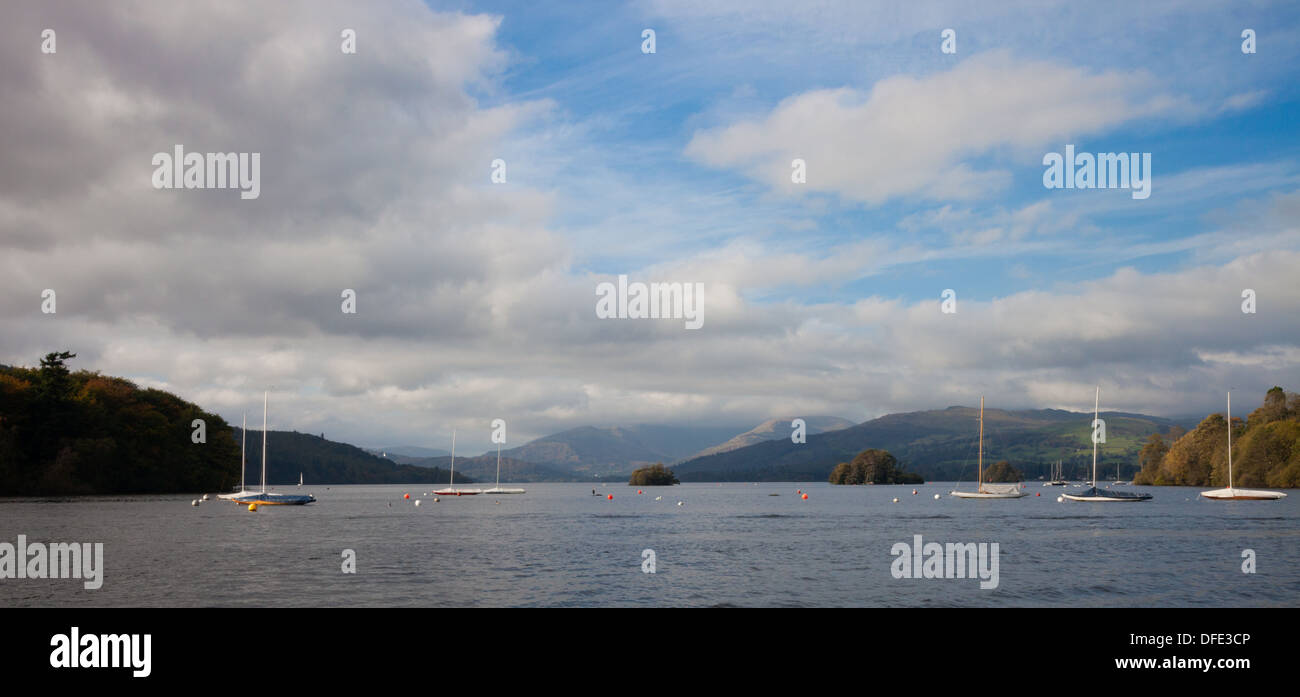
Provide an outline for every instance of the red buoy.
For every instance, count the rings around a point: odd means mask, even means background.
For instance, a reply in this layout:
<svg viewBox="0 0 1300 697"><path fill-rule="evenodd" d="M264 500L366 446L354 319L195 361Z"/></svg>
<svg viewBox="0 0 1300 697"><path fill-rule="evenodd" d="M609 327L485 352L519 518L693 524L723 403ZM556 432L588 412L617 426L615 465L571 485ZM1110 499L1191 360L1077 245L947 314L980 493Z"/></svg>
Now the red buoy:
<svg viewBox="0 0 1300 697"><path fill-rule="evenodd" d="M407 494L404 494L404 499L410 499L410 497L409 493L405 493Z"/></svg>
<svg viewBox="0 0 1300 697"><path fill-rule="evenodd" d="M642 490L638 489L637 492L637 494L642 494Z"/></svg>
<svg viewBox="0 0 1300 697"><path fill-rule="evenodd" d="M806 500L808 499L808 495L805 493L806 494L802 494L802 499Z"/></svg>
<svg viewBox="0 0 1300 697"><path fill-rule="evenodd" d="M1036 493L1036 496L1041 496L1041 491L1040 493Z"/></svg>
<svg viewBox="0 0 1300 697"><path fill-rule="evenodd" d="M609 494L607 497L608 500L612 500L613 498L612 494Z"/></svg>

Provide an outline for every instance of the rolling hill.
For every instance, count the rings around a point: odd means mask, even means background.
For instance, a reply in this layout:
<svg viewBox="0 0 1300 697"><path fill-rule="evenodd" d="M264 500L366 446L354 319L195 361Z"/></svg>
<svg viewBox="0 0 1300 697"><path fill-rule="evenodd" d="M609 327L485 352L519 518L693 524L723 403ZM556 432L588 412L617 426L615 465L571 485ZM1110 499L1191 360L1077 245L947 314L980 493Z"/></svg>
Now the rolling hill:
<svg viewBox="0 0 1300 697"><path fill-rule="evenodd" d="M790 438L792 431L791 422L795 416L770 419L750 430L738 435L723 443L709 447L692 455L691 459L734 450L765 441ZM806 434L810 435L848 428L856 424L852 421L840 417L828 416L802 416L806 426Z"/></svg>
<svg viewBox="0 0 1300 697"><path fill-rule="evenodd" d="M953 406L947 409L891 414L844 429L809 436L805 444L796 444L787 439L765 441L729 451L693 458L677 464L673 470L682 481L726 481L825 480L834 466L871 447L887 450L897 458L900 466L932 480L971 480L975 479L978 408ZM1090 469L1091 455L1090 427L1091 415L1060 410L1009 411L985 408L985 461L1008 460L1031 480L1048 473L1052 462L1064 460L1066 476L1079 479ZM1124 467L1131 478L1142 445L1149 434L1166 432L1177 425L1169 419L1116 412L1102 412L1107 428L1107 441L1101 448L1098 469L1099 478L1115 478L1116 466Z"/></svg>
<svg viewBox="0 0 1300 697"><path fill-rule="evenodd" d="M300 471L307 485L415 483L443 484L449 482L450 476L446 469L399 464L369 453L355 446L327 440L317 435L296 432L271 430L267 438L268 485L297 484ZM249 430L248 435L246 479L250 486L260 481L262 432ZM235 443L235 485L238 485L238 454L241 430L233 426L232 433ZM457 482L468 480L462 480L458 472Z"/></svg>

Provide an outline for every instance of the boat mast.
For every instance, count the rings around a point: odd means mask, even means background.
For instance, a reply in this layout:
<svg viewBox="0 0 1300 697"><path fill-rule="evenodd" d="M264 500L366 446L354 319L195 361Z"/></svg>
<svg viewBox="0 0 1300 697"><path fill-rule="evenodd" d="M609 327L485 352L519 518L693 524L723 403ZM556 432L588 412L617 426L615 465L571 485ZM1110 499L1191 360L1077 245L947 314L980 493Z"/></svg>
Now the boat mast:
<svg viewBox="0 0 1300 697"><path fill-rule="evenodd" d="M977 491L983 492L982 481L982 453L984 397L981 396L981 403L979 419L979 452L977 470L978 486Z"/></svg>
<svg viewBox="0 0 1300 697"><path fill-rule="evenodd" d="M497 470L496 477L496 487L499 488L500 462L501 449L501 445L499 442L498 445Z"/></svg>
<svg viewBox="0 0 1300 697"><path fill-rule="evenodd" d="M245 475L246 465L246 411L243 415L243 424L241 430L242 437L241 444L241 493L246 491L246 479Z"/></svg>
<svg viewBox="0 0 1300 697"><path fill-rule="evenodd" d="M1099 386L1096 387L1094 414L1094 421L1092 425L1093 456L1092 465L1092 488L1096 487L1097 440L1096 435L1096 427L1099 416Z"/></svg>
<svg viewBox="0 0 1300 697"><path fill-rule="evenodd" d="M454 463L455 441L455 430L453 430L453 438L451 456L451 458L449 488L454 486Z"/></svg>
<svg viewBox="0 0 1300 697"><path fill-rule="evenodd" d="M266 461L267 415L267 398L268 392L264 391L264 416L263 433L262 456L262 488L261 493L266 494Z"/></svg>
<svg viewBox="0 0 1300 697"><path fill-rule="evenodd" d="M1232 427L1231 420L1231 411L1230 390L1228 394L1227 410L1228 432L1228 453L1229 475L1229 490L1233 490L1232 454L1231 451L1231 431Z"/></svg>

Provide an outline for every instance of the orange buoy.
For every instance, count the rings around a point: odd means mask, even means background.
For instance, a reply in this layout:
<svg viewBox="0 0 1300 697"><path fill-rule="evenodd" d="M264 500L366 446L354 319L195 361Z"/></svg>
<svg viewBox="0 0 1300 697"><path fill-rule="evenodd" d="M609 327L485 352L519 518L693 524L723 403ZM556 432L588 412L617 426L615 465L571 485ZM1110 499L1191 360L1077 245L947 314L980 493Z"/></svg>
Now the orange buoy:
<svg viewBox="0 0 1300 697"><path fill-rule="evenodd" d="M802 494L802 499L806 500L808 499L808 495L805 493L806 494Z"/></svg>
<svg viewBox="0 0 1300 697"><path fill-rule="evenodd" d="M637 494L642 494L642 490L638 489L637 492Z"/></svg>
<svg viewBox="0 0 1300 697"><path fill-rule="evenodd" d="M1036 493L1036 496L1041 496L1041 491L1040 493Z"/></svg>
<svg viewBox="0 0 1300 697"><path fill-rule="evenodd" d="M612 500L613 498L612 494L609 494L607 497L608 500Z"/></svg>
<svg viewBox="0 0 1300 697"><path fill-rule="evenodd" d="M405 493L407 494L404 494L404 499L410 499L410 497L409 493Z"/></svg>

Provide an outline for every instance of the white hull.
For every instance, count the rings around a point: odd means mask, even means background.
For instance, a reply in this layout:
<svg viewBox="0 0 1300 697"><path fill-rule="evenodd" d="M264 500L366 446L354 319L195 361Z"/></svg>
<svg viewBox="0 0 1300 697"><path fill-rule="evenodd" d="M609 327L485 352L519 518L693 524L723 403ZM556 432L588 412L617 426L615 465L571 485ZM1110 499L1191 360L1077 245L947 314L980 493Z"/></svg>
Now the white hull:
<svg viewBox="0 0 1300 697"><path fill-rule="evenodd" d="M1199 496L1214 500L1279 500L1287 496L1287 493L1273 491L1232 488L1221 489L1201 492Z"/></svg>
<svg viewBox="0 0 1300 697"><path fill-rule="evenodd" d="M435 490L432 494L440 496L453 496L476 495L484 493L481 489L464 489L452 488L450 489Z"/></svg>
<svg viewBox="0 0 1300 697"><path fill-rule="evenodd" d="M261 492L256 492L244 490L238 491L240 492L225 494L219 494L217 498L221 500L231 500Z"/></svg>
<svg viewBox="0 0 1300 697"><path fill-rule="evenodd" d="M482 493L486 495L522 494L526 494L526 490L522 488L507 488L495 487L483 491Z"/></svg>
<svg viewBox="0 0 1300 697"><path fill-rule="evenodd" d="M989 499L1010 499L1019 498L1027 496L1027 492L1013 493L992 493L974 492L952 491L950 494L957 497L964 498Z"/></svg>

